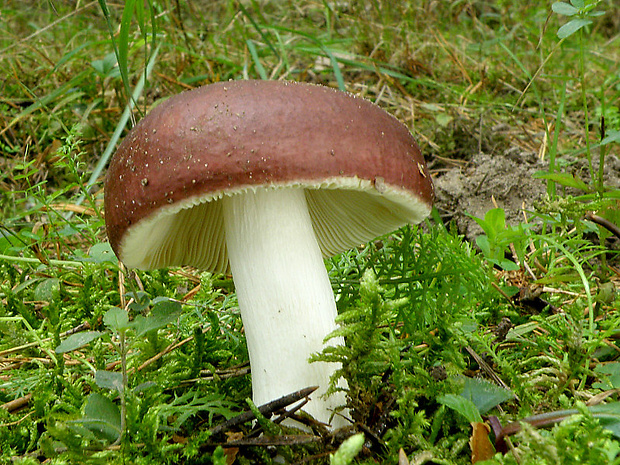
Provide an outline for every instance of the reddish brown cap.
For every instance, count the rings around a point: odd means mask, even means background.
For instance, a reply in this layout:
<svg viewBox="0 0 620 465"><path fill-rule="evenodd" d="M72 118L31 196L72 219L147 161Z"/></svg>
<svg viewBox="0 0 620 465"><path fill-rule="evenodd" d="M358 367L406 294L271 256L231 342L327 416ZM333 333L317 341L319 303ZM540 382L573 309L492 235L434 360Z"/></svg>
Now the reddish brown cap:
<svg viewBox="0 0 620 465"><path fill-rule="evenodd" d="M209 85L176 95L155 107L126 137L111 162L105 181L105 215L107 232L113 250L127 266L146 269L178 265L190 265L221 272L228 267L219 198L264 186L268 188L304 188L319 245L326 256L338 253L409 223L417 223L429 214L433 199L432 183L419 149L407 128L392 116L366 100L324 86L278 81L230 81Z"/></svg>

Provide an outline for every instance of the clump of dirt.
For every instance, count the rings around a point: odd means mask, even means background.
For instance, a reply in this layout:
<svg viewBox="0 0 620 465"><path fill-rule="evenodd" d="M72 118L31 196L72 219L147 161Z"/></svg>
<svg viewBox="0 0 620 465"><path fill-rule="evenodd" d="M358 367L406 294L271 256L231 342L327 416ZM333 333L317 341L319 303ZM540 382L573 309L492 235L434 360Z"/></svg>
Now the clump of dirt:
<svg viewBox="0 0 620 465"><path fill-rule="evenodd" d="M491 155L483 153L475 154L468 163L461 168L451 168L434 179L437 199L436 206L445 223L453 221L461 233L470 241L482 233L482 229L469 215L483 219L486 212L496 206L505 209L508 224L516 224L523 221L523 210L531 209L534 202L546 194L546 185L542 180L532 178L534 173L545 168L544 164L532 153L521 152L517 147L500 154Z"/></svg>
<svg viewBox="0 0 620 465"><path fill-rule="evenodd" d="M472 240L483 232L479 225L468 215L484 219L486 212L496 206L505 209L507 224L514 225L524 222L524 210L531 222L531 216L526 213L533 211L534 202L546 197L546 181L532 177L537 171L548 171L548 161L539 159L534 152L526 152L516 146L502 152L491 155L484 153L475 154L461 166L443 170L434 178L437 201L435 205L445 223L453 221L459 230L468 240ZM613 187L620 187L620 159L613 155L608 155L605 164L605 185ZM563 162L569 164L573 172L587 183L587 162L583 159L563 160Z"/></svg>

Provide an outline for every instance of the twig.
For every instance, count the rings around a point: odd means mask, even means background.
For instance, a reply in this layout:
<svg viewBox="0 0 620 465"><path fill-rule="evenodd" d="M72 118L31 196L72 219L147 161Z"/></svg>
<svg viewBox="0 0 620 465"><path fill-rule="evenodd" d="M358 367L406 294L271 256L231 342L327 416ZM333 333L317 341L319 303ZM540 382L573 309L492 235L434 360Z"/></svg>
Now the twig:
<svg viewBox="0 0 620 465"><path fill-rule="evenodd" d="M263 415L268 417L273 413L308 396L318 388L318 386L312 386L292 393L258 407L259 412ZM255 418L254 414L250 411L246 411L235 417L211 429L212 436L214 435L228 430L235 426L242 424Z"/></svg>
<svg viewBox="0 0 620 465"><path fill-rule="evenodd" d="M9 412L14 412L12 411L18 410L28 404L33 394L29 393L29 394L5 403L0 406L0 408L4 409Z"/></svg>
<svg viewBox="0 0 620 465"><path fill-rule="evenodd" d="M85 262L66 260L49 259L45 261L38 258L34 258L15 256L0 254L0 259L10 262L39 264L42 263L46 265L56 266L61 267L67 266L68 267L83 267Z"/></svg>
<svg viewBox="0 0 620 465"><path fill-rule="evenodd" d="M288 446L308 444L317 442L322 440L319 436L304 434L298 435L263 436L259 436L255 438L247 438L225 442L209 442L206 446L238 447L249 446L257 446L261 447L272 446Z"/></svg>
<svg viewBox="0 0 620 465"><path fill-rule="evenodd" d="M250 368L249 362L242 365L223 370L219 370L214 373L206 370L204 376L201 370L201 377L184 380L179 383L177 387L181 387L193 384L200 381L213 381L216 377L219 379L227 379L237 377L244 376L250 373Z"/></svg>
<svg viewBox="0 0 620 465"><path fill-rule="evenodd" d="M485 373L498 385L505 389L510 390L508 386L497 374L488 363L473 350L470 346L466 346L467 351L474 359ZM520 401L517 395L513 393L515 400Z"/></svg>
<svg viewBox="0 0 620 465"><path fill-rule="evenodd" d="M190 336L177 343L173 343L169 345L162 351L157 354L146 361L137 368L137 371L140 371L161 358L173 350L185 344L193 339L193 336ZM130 370L130 373L133 373L134 370Z"/></svg>
<svg viewBox="0 0 620 465"><path fill-rule="evenodd" d="M21 351L29 348L38 346L41 343L50 341L54 338L49 337L40 341L36 341L9 349L3 350L5 351L0 351L0 357ZM60 337L63 338L72 334L86 330L90 329L90 325L87 321L67 331L60 334Z"/></svg>
<svg viewBox="0 0 620 465"><path fill-rule="evenodd" d="M517 308L513 301L511 297L507 295L503 289L496 283L495 282L491 282L491 284L506 300L513 308Z"/></svg>
<svg viewBox="0 0 620 465"><path fill-rule="evenodd" d="M616 225L608 220L602 217L595 215L591 213L587 213L585 216L586 219L599 225L603 227L620 239L620 228Z"/></svg>

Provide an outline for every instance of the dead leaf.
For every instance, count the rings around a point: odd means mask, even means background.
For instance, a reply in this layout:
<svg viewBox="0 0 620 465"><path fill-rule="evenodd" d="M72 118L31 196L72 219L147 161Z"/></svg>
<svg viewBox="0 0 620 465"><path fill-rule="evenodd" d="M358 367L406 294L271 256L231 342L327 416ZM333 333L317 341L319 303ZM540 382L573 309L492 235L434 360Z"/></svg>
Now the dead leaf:
<svg viewBox="0 0 620 465"><path fill-rule="evenodd" d="M235 462L236 458L239 448L233 447L228 448L224 448L224 453L226 457L226 464L231 465ZM226 432L227 442L232 442L240 440L244 437L244 433L240 432Z"/></svg>
<svg viewBox="0 0 620 465"><path fill-rule="evenodd" d="M487 424L479 422L474 422L472 425L472 434L469 441L472 452L472 464L491 459L494 455L495 451L491 442L488 434L490 430L489 426Z"/></svg>
<svg viewBox="0 0 620 465"><path fill-rule="evenodd" d="M407 456L402 448L400 448L399 453L398 465L410 465L410 463L407 457Z"/></svg>

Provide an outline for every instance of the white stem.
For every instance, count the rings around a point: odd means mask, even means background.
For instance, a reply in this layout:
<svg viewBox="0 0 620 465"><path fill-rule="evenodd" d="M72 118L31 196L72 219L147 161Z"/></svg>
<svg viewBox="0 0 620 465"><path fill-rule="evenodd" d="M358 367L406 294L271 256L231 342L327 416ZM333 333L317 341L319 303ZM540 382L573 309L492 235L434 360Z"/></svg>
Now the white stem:
<svg viewBox="0 0 620 465"><path fill-rule="evenodd" d="M308 363L309 356L323 349L325 336L335 329L336 308L333 293L318 244L314 234L303 189L263 189L223 198L223 209L228 253L248 346L252 373L253 401L259 405L303 388L315 385L321 386L312 396L312 401L303 408L320 421L327 422L334 408L344 404L344 394L340 393L325 399L320 398L328 386L329 376L338 368L336 364L320 362ZM345 422L337 415L332 422L332 427L339 427ZM331 345L343 344L342 340L330 340Z"/></svg>

